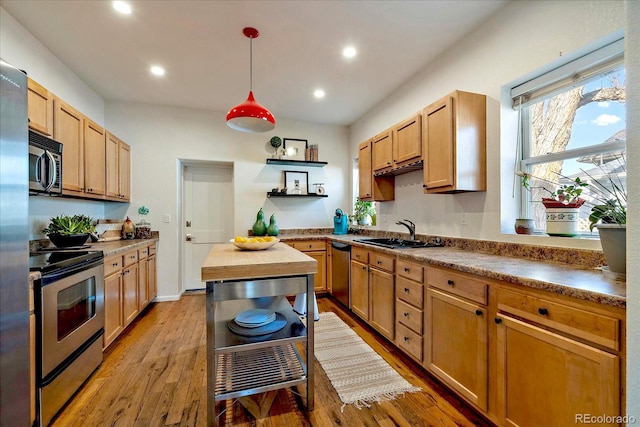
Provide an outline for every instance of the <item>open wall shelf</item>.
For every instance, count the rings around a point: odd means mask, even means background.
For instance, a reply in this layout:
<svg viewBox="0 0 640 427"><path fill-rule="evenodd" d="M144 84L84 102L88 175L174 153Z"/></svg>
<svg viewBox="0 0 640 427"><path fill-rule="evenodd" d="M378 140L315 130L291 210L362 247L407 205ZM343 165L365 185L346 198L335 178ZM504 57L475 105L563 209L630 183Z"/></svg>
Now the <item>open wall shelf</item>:
<svg viewBox="0 0 640 427"><path fill-rule="evenodd" d="M299 166L320 167L324 167L328 162L310 161L296 160L274 159L266 159L266 164L277 165L290 165Z"/></svg>
<svg viewBox="0 0 640 427"><path fill-rule="evenodd" d="M267 192L267 197L269 198L273 197L288 198L317 198L328 197L328 195L324 194L323 195L311 193L309 194L303 194L299 195L291 194L283 194Z"/></svg>

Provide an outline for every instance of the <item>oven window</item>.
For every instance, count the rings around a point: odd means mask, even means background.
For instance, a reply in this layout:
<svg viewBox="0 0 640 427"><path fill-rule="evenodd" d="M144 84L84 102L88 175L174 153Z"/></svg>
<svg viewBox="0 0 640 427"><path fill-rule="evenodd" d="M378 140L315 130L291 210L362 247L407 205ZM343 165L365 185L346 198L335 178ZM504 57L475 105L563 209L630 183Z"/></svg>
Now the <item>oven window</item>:
<svg viewBox="0 0 640 427"><path fill-rule="evenodd" d="M58 340L59 342L91 318L95 316L96 312L96 288L95 277L91 277L83 281L63 290L58 293L57 303L58 331Z"/></svg>

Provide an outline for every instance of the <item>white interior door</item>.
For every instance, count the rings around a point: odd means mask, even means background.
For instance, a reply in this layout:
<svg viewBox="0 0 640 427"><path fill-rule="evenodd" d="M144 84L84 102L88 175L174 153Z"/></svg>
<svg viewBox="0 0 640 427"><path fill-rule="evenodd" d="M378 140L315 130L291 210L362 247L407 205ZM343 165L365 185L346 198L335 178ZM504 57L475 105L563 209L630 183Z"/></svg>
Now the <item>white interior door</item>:
<svg viewBox="0 0 640 427"><path fill-rule="evenodd" d="M233 236L234 203L233 198L233 170L232 165L213 164L209 165L184 165L183 208L183 236L185 237L183 263L183 290L205 289L205 285L201 280L201 267L215 242L228 242Z"/></svg>

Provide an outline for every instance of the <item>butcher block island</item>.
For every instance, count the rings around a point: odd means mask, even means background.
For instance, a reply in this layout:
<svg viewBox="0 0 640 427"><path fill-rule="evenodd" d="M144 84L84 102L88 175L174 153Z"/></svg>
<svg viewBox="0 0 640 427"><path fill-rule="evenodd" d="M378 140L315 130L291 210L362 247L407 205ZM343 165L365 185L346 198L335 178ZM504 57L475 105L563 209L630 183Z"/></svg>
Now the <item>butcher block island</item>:
<svg viewBox="0 0 640 427"><path fill-rule="evenodd" d="M207 346L207 412L209 425L218 425L218 416L227 408L218 402L237 398L257 419L267 413L278 389L301 385L301 392L306 395L306 410L312 410L314 405L314 377L313 373L314 321L303 324L287 299L287 295L307 294L307 313L313 313L314 275L317 271L318 261L281 242L265 250L242 250L230 244L215 244L202 266L201 277L206 284ZM275 313L275 319L266 325L254 326L240 322L240 318L255 313ZM304 343L305 350L302 356L298 351L297 343Z"/></svg>

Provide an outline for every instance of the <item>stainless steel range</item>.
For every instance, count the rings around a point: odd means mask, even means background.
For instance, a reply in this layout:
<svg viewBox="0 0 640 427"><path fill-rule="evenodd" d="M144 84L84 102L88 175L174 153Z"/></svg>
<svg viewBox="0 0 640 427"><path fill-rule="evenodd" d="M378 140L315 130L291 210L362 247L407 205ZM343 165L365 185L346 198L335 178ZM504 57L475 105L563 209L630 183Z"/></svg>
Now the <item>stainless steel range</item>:
<svg viewBox="0 0 640 427"><path fill-rule="evenodd" d="M104 333L104 294L103 253L99 251L53 251L44 253L32 253L30 257L30 271L41 271L42 278L35 286L36 333L38 408L38 424L45 427L67 401L102 362L102 337Z"/></svg>

